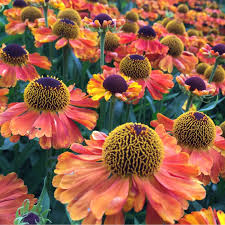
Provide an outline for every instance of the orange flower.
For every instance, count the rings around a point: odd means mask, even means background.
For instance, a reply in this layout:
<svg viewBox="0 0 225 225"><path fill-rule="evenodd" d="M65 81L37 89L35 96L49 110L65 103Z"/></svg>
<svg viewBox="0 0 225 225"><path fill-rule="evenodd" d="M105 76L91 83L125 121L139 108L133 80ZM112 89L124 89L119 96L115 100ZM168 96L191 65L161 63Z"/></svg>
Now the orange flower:
<svg viewBox="0 0 225 225"><path fill-rule="evenodd" d="M8 87L15 86L17 81L18 80L29 81L39 76L34 66L37 66L44 69L49 70L51 66L51 62L49 62L47 57L43 56L41 56L37 53L29 54L29 52L24 48L16 44L10 44L6 46L3 44L2 48L0 48L0 76L1 74L0 85L2 87Z"/></svg>
<svg viewBox="0 0 225 225"><path fill-rule="evenodd" d="M16 214L18 208L22 206L24 200L29 199L30 203L30 207L32 208L32 207L36 201L36 200L32 194L27 194L27 188L22 180L18 178L17 177L16 173L12 172L5 176L4 175L0 175L0 224L13 224Z"/></svg>
<svg viewBox="0 0 225 225"><path fill-rule="evenodd" d="M163 98L163 93L168 93L170 88L171 89L174 85L174 84L172 80L173 76L169 74L164 74L162 71L158 70L152 70L151 65L147 57L144 57L140 55L126 55L128 56L124 57L120 63L120 72L122 72L125 76L129 77L135 81L137 81L141 86L142 84L142 92L141 96L143 96L145 91L146 86L154 100L159 100Z"/></svg>
<svg viewBox="0 0 225 225"><path fill-rule="evenodd" d="M7 95L9 93L9 89L5 88L1 88L3 89L0 89L0 112L4 111L6 107L8 101L8 97L4 96Z"/></svg>
<svg viewBox="0 0 225 225"><path fill-rule="evenodd" d="M185 73L190 73L195 67L195 66L198 62L198 58L194 56L195 55L187 51L184 51L184 46L182 42L177 36L173 35L170 35L165 37L159 42L169 47L169 50L167 55L166 56L162 56L157 60L158 62L158 66L164 71L168 71L170 74L173 70L173 66L177 66L176 67L180 72Z"/></svg>
<svg viewBox="0 0 225 225"><path fill-rule="evenodd" d="M48 149L52 146L56 149L69 147L72 142L82 142L83 138L78 127L74 122L74 120L88 128L90 130L95 127L98 115L95 111L84 108L77 108L80 107L98 107L98 102L89 99L88 96L79 89L73 89L74 85L67 87L63 82L51 77L42 77L34 80L28 84L24 91L24 102L16 103L4 112L0 114L0 125L6 129L1 129L2 134L5 131L8 135L8 128L13 135L29 136L29 139L38 138L40 144L43 149Z"/></svg>
<svg viewBox="0 0 225 225"><path fill-rule="evenodd" d="M82 224L101 224L103 215L106 215L104 224L124 224L124 219L123 212L127 212L134 208L135 213L142 210L147 199L146 225L150 223L161 224L164 222L172 223L182 217L184 209L187 209L189 200L201 199L205 197L205 190L195 178L199 173L197 167L188 163L189 157L187 153L180 153L181 148L177 146L175 139L166 133L162 125L158 126L155 131L143 124L133 123L126 123L113 130L108 137L105 133L94 131L91 136L90 140L86 140L87 147L79 144L72 144L71 149L76 153L66 152L59 156L55 171L56 175L53 180L53 184L56 188L55 194L55 198L64 204L67 204L67 209L70 214L72 220L79 220L84 219Z"/></svg>
<svg viewBox="0 0 225 225"><path fill-rule="evenodd" d="M211 182L215 183L219 182L219 174L224 171L225 167L225 157L222 155L225 155L225 140L222 136L222 131L220 127L216 126L212 120L208 116L201 112L186 112L174 120L168 118L159 113L157 115L157 120L151 122L151 126L155 127L159 124L163 124L166 130L172 132L173 136L175 136L177 140L179 145L182 147L182 151L190 154L190 163L199 167L201 172L199 179L204 182L205 185Z"/></svg>
<svg viewBox="0 0 225 225"><path fill-rule="evenodd" d="M193 225L191 224L202 225L208 224L212 225L225 224L225 216L224 212L220 210L216 211L216 210L209 207L208 209L204 209L204 208L199 211L195 211L185 215L184 217L179 220L178 224L187 225Z"/></svg>
<svg viewBox="0 0 225 225"><path fill-rule="evenodd" d="M11 0L0 0L0 4L2 5L6 5L10 4Z"/></svg>
<svg viewBox="0 0 225 225"><path fill-rule="evenodd" d="M138 100L139 95L142 90L142 86L135 82L129 78L120 74L118 68L112 68L107 66L103 66L103 74L95 74L92 76L94 77L89 80L87 87L87 91L90 96L92 96L93 101L94 100L99 100L103 98L107 101L111 98L112 95L114 95L121 100L126 102L128 101L129 103Z"/></svg>

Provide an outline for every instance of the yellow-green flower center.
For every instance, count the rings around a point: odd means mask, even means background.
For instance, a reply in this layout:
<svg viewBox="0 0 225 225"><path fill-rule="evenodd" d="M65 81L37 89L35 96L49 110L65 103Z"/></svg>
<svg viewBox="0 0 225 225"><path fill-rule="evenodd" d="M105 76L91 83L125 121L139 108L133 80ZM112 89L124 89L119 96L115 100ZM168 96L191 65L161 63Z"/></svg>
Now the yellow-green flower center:
<svg viewBox="0 0 225 225"><path fill-rule="evenodd" d="M71 21L76 22L79 27L81 24L81 18L78 12L75 10L71 8L67 8L65 9L60 11L57 16L58 19L67 19Z"/></svg>
<svg viewBox="0 0 225 225"><path fill-rule="evenodd" d="M196 69L197 73L202 74L204 74L205 70L209 67L209 64L205 63L201 63L197 65Z"/></svg>
<svg viewBox="0 0 225 225"><path fill-rule="evenodd" d="M136 12L130 11L128 13L127 11L125 18L130 21L135 22L137 22L139 18L138 14Z"/></svg>
<svg viewBox="0 0 225 225"><path fill-rule="evenodd" d="M37 8L32 6L28 6L24 8L23 9L21 12L21 17L22 21L25 21L27 18L29 22L33 22L37 19L42 17L41 11Z"/></svg>
<svg viewBox="0 0 225 225"><path fill-rule="evenodd" d="M225 77L225 71L222 66L218 65L220 66L217 66L213 79L213 82L219 83L224 81ZM205 70L204 75L208 80L213 70L213 67L215 66L210 66Z"/></svg>
<svg viewBox="0 0 225 225"><path fill-rule="evenodd" d="M137 32L139 28L136 22L127 22L123 25L122 29L124 32L131 33L137 33Z"/></svg>
<svg viewBox="0 0 225 225"><path fill-rule="evenodd" d="M206 115L204 113L200 112L186 112L177 118L174 123L173 129L173 133L176 138L178 142L181 146L186 147L190 149L204 150L206 149L213 144L216 134L216 130L214 122Z"/></svg>
<svg viewBox="0 0 225 225"><path fill-rule="evenodd" d="M55 78L49 77L43 77L34 80L28 84L24 91L24 102L31 108L40 111L48 111L57 112L63 110L69 104L70 98L70 94L68 89L66 85L61 81Z"/></svg>
<svg viewBox="0 0 225 225"><path fill-rule="evenodd" d="M105 44L104 49L107 51L114 51L115 49L119 47L119 39L117 35L110 32L107 32L105 38Z"/></svg>
<svg viewBox="0 0 225 225"><path fill-rule="evenodd" d="M105 164L111 173L119 176L124 177L130 176L135 174L141 177L147 177L152 175L159 170L163 157L164 150L162 141L161 140L157 133L146 125L142 124L130 123L122 124L112 131L106 139L103 146L103 156Z"/></svg>
<svg viewBox="0 0 225 225"><path fill-rule="evenodd" d="M183 23L179 21L174 19L175 20L173 20L169 22L168 23L166 26L167 31L171 33L179 35L183 35L185 32L185 27Z"/></svg>

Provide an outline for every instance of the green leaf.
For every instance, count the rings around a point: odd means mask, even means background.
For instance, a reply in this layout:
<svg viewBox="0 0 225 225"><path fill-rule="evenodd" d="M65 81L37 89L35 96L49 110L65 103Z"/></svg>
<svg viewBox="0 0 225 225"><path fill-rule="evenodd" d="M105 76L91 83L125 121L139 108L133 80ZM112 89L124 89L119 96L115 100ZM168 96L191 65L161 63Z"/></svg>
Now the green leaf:
<svg viewBox="0 0 225 225"><path fill-rule="evenodd" d="M204 112L214 109L215 107L225 99L225 97L224 97L219 100L218 101L218 96L217 94L216 100L212 102L209 103L199 110L199 111Z"/></svg>
<svg viewBox="0 0 225 225"><path fill-rule="evenodd" d="M45 177L44 181L44 185L40 196L39 198L38 205L39 203L42 207L42 212L43 212L49 209L50 207L50 200L47 189L47 177Z"/></svg>

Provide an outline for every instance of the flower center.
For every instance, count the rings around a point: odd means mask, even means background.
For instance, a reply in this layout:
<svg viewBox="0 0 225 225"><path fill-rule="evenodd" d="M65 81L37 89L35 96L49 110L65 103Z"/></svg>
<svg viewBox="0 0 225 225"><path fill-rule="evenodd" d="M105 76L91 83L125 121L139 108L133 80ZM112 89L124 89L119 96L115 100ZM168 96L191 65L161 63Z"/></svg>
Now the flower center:
<svg viewBox="0 0 225 225"><path fill-rule="evenodd" d="M107 51L114 51L115 49L119 47L119 39L117 35L110 32L107 32L105 38L105 44L104 49Z"/></svg>
<svg viewBox="0 0 225 225"><path fill-rule="evenodd" d="M150 10L150 6L148 4L144 4L142 7L145 12L149 12Z"/></svg>
<svg viewBox="0 0 225 225"><path fill-rule="evenodd" d="M136 22L128 22L128 21L123 25L122 30L127 33L137 33L138 29L138 26Z"/></svg>
<svg viewBox="0 0 225 225"><path fill-rule="evenodd" d="M138 37L143 39L146 40L153 40L156 36L156 34L154 30L151 26L144 26L140 28L138 32Z"/></svg>
<svg viewBox="0 0 225 225"><path fill-rule="evenodd" d="M125 18L130 21L133 22L137 22L139 18L138 14L132 11L128 11L130 12L127 12Z"/></svg>
<svg viewBox="0 0 225 225"><path fill-rule="evenodd" d="M225 44L218 44L213 47L212 46L212 50L215 52L218 52L220 54L218 55L223 55L225 52Z"/></svg>
<svg viewBox="0 0 225 225"><path fill-rule="evenodd" d="M167 17L162 20L162 24L165 28L167 24L171 21L173 20L169 17Z"/></svg>
<svg viewBox="0 0 225 225"><path fill-rule="evenodd" d="M199 77L190 77L192 78L188 78L185 82L185 84L189 85L190 87L190 91L194 91L196 89L200 91L205 90L206 90L206 86L204 81Z"/></svg>
<svg viewBox="0 0 225 225"><path fill-rule="evenodd" d="M24 8L21 12L21 17L22 21L25 21L27 18L29 22L33 22L37 19L42 17L41 11L37 8L32 6L28 6Z"/></svg>
<svg viewBox="0 0 225 225"><path fill-rule="evenodd" d="M78 24L68 19L60 19L62 20L58 20L53 26L53 28L52 30L54 34L61 37L65 37L67 39L76 39L78 37L79 33L79 29Z"/></svg>
<svg viewBox="0 0 225 225"><path fill-rule="evenodd" d="M134 80L143 79L149 77L149 76L151 72L151 65L147 57L144 57L140 55L128 55L122 59L120 63L120 71L126 75Z"/></svg>
<svg viewBox="0 0 225 225"><path fill-rule="evenodd" d="M199 35L197 30L193 29L189 29L187 32L189 37L194 36L198 36Z"/></svg>
<svg viewBox="0 0 225 225"><path fill-rule="evenodd" d="M166 25L166 27L167 31L171 33L179 35L183 35L185 32L185 27L183 23L175 19L171 21Z"/></svg>
<svg viewBox="0 0 225 225"><path fill-rule="evenodd" d="M213 79L213 82L219 83L224 81L225 77L225 71L222 66L218 65L220 66L217 66ZM210 66L205 70L204 75L208 80L213 70L214 66Z"/></svg>
<svg viewBox="0 0 225 225"><path fill-rule="evenodd" d="M25 49L20 46L16 44L9 44L4 48L0 50L0 56L1 58L4 62L15 66L16 65L20 66L25 65L28 59L28 53Z"/></svg>
<svg viewBox="0 0 225 225"><path fill-rule="evenodd" d="M99 14L94 18L93 22L96 20L98 20L101 25L103 25L103 22L106 21L112 21L111 25L113 25L114 24L111 17L109 15L102 13L100 14Z"/></svg>
<svg viewBox="0 0 225 225"><path fill-rule="evenodd" d="M182 4L178 6L178 12L181 13L187 13L189 10L188 6L184 4Z"/></svg>
<svg viewBox="0 0 225 225"><path fill-rule="evenodd" d="M223 133L222 134L222 135L225 139L225 120L224 122L220 124L220 128L221 128Z"/></svg>
<svg viewBox="0 0 225 225"><path fill-rule="evenodd" d="M114 94L117 93L121 93L125 92L128 88L128 86L125 80L122 76L118 75L111 75L109 76L105 79L103 83L103 87L108 90Z"/></svg>
<svg viewBox="0 0 225 225"><path fill-rule="evenodd" d="M28 84L24 91L24 100L27 105L32 108L39 111L48 111L57 112L63 110L69 104L70 98L70 94L68 89L65 84L61 81L51 77L43 77L34 80Z"/></svg>
<svg viewBox="0 0 225 225"><path fill-rule="evenodd" d="M22 220L22 222L30 224L36 224L40 222L40 221L39 217L35 214L31 212L27 214L27 216L26 214Z"/></svg>
<svg viewBox="0 0 225 225"><path fill-rule="evenodd" d="M206 115L204 113L200 112L186 112L180 116L176 119L173 128L173 133L177 140L179 144L185 147L187 147L191 149L198 149L196 150L206 149L213 143L216 135L216 130L214 122Z"/></svg>
<svg viewBox="0 0 225 225"><path fill-rule="evenodd" d="M15 0L13 3L13 7L22 8L26 7L27 5L25 1L23 0Z"/></svg>
<svg viewBox="0 0 225 225"><path fill-rule="evenodd" d="M211 17L216 18L218 18L218 14L215 12L214 11L211 15Z"/></svg>
<svg viewBox="0 0 225 225"><path fill-rule="evenodd" d="M71 8L67 8L65 9L60 11L57 16L58 19L68 19L68 20L76 22L79 27L81 24L81 18L78 12L75 10Z"/></svg>
<svg viewBox="0 0 225 225"><path fill-rule="evenodd" d="M127 123L117 127L117 128L112 131L106 139L103 146L103 155L104 161L111 173L119 176L126 177L135 174L139 176L144 177L150 176L157 172L160 167L163 157L164 150L163 148L163 144L157 133L146 125L142 124L131 123Z"/></svg>
<svg viewBox="0 0 225 225"><path fill-rule="evenodd" d="M160 42L165 45L168 46L169 49L168 54L174 57L177 57L181 55L184 50L184 46L182 42L178 37L171 35L169 36L167 36L163 38Z"/></svg>
<svg viewBox="0 0 225 225"><path fill-rule="evenodd" d="M196 69L197 73L202 74L204 74L205 70L209 67L209 64L205 63L201 63L197 65Z"/></svg>

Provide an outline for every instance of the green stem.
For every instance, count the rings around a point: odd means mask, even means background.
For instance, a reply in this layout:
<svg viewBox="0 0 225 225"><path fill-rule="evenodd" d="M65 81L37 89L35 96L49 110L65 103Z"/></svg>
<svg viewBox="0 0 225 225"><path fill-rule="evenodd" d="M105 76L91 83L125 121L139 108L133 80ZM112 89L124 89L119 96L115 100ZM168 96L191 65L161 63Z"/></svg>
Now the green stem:
<svg viewBox="0 0 225 225"><path fill-rule="evenodd" d="M187 103L185 112L188 112L191 106L193 99L193 95L190 95L188 99L188 102Z"/></svg>
<svg viewBox="0 0 225 225"><path fill-rule="evenodd" d="M141 103L138 117L138 122L141 122L141 118L144 111L144 104L145 94L141 100Z"/></svg>
<svg viewBox="0 0 225 225"><path fill-rule="evenodd" d="M66 44L65 48L64 46L62 50L63 52L63 75L65 80L67 81L69 79L68 74L68 65L69 67L68 63L69 49L69 48Z"/></svg>
<svg viewBox="0 0 225 225"><path fill-rule="evenodd" d="M100 50L101 54L100 55L100 70L102 73L102 67L104 64L104 52L105 38L106 32L104 31L100 33Z"/></svg>
<svg viewBox="0 0 225 225"><path fill-rule="evenodd" d="M100 108L99 123L99 129L102 130L100 129L105 128L105 122L106 108L107 105L104 99L102 99L100 103Z"/></svg>
<svg viewBox="0 0 225 225"><path fill-rule="evenodd" d="M128 122L129 118L130 108L130 104L127 104L126 107L126 112L125 116L126 114L125 119L125 123Z"/></svg>
<svg viewBox="0 0 225 225"><path fill-rule="evenodd" d="M48 10L48 4L47 4L44 6L43 7L44 14L45 22L46 27L48 27L48 14L47 16Z"/></svg>
<svg viewBox="0 0 225 225"><path fill-rule="evenodd" d="M208 83L211 83L213 80L216 70L216 69L218 65L218 61L216 59L216 61L213 68L212 72L208 81Z"/></svg>
<svg viewBox="0 0 225 225"><path fill-rule="evenodd" d="M116 100L116 97L112 96L110 103L109 114L109 131L112 131L113 127L113 124L114 120L113 122L114 118L114 108Z"/></svg>

